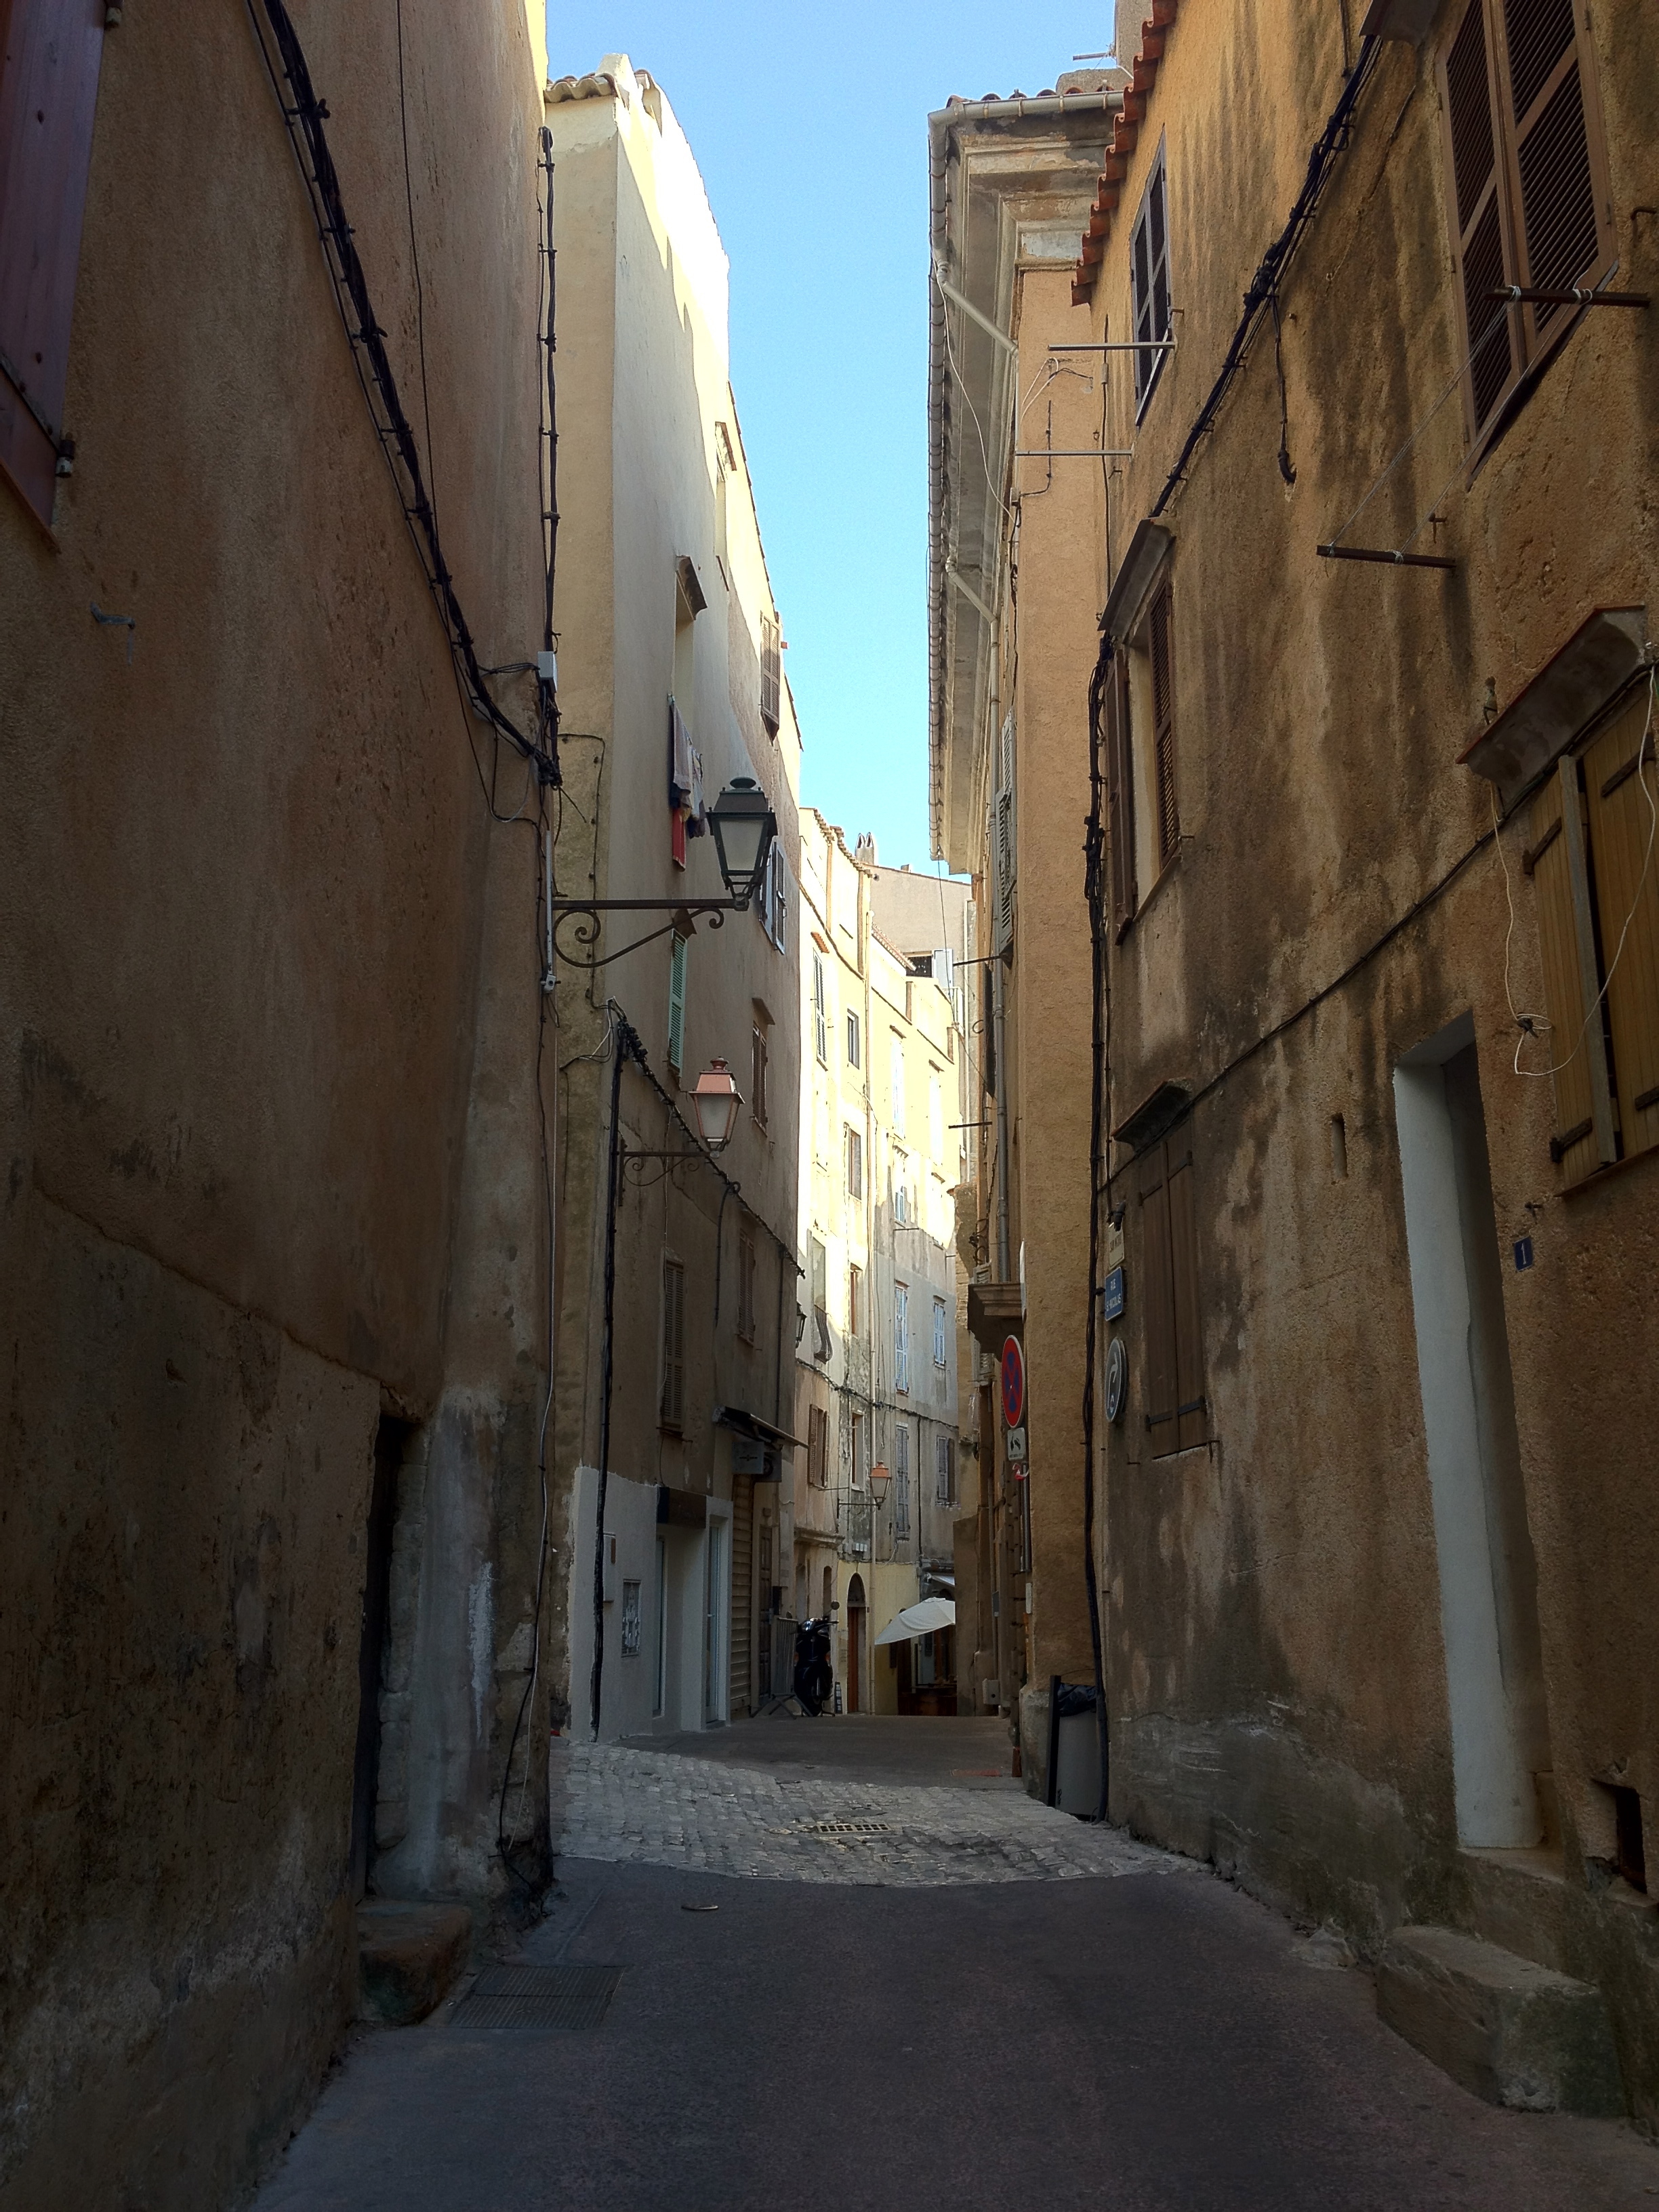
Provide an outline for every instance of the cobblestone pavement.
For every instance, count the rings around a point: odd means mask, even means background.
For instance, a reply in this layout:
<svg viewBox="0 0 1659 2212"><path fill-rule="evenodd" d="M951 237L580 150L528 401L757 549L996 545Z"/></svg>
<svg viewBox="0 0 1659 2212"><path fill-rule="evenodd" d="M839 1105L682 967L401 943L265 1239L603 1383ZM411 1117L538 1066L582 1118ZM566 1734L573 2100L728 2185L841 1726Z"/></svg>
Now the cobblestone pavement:
<svg viewBox="0 0 1659 2212"><path fill-rule="evenodd" d="M814 1772L796 1777L626 1746L571 1743L562 1753L561 1857L592 1861L644 1863L682 1870L783 1881L875 1887L929 1887L1198 1871L1191 1863L1039 1804L1016 1784L1005 1790L953 1790L856 1781Z"/></svg>

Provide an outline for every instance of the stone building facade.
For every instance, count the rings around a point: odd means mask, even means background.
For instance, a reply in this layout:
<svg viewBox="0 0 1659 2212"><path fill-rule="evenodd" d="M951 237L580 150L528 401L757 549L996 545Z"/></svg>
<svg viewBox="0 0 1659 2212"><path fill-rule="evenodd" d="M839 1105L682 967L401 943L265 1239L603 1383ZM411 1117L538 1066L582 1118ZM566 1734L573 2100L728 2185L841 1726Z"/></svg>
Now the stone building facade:
<svg viewBox="0 0 1659 2212"><path fill-rule="evenodd" d="M1397 1980L1448 1930L1489 1975L1545 1968L1571 1983L1618 2062L1540 2094L1659 2119L1659 1930L1646 1887L1656 1785L1650 1621L1659 1567L1647 1511L1655 1338L1640 1259L1652 1242L1659 912L1646 489L1655 456L1651 118L1659 63L1650 10L1384 1L1352 15L1164 0L1119 12L1124 83L1064 289L1036 343L1110 346L1087 447L1099 603L1069 626L1075 833L1069 921L1092 953L1098 1085L1080 1128L1092 1256L1064 1328L1091 1387L1058 1510L1093 1522L1114 1817L1221 1864L1260 1893L1334 1927ZM1023 541L1032 507L1012 451L1044 440L994 417ZM972 302L1007 336L1012 324L969 249ZM1022 666L1038 586L1018 562ZM952 790L950 723L936 724L935 771ZM965 398L948 359L935 380L942 411ZM1022 394L1038 364L1018 331ZM1032 1619L1049 1603L1038 1547Z"/></svg>
<svg viewBox="0 0 1659 2212"><path fill-rule="evenodd" d="M611 55L592 74L554 83L548 110L559 185L561 557L557 606L567 799L554 846L557 896L674 904L724 895L706 811L734 777L754 779L778 821L773 865L750 909L700 921L666 911L608 914L596 943L563 925L554 933L560 1053L561 1340L553 1454L568 1485L556 1501L556 1677L562 1723L607 1735L699 1728L745 1717L769 1694L771 1590L787 1577L797 1276L794 1220L799 1059L797 800L800 741L729 374L726 257L692 152L660 87ZM716 1159L700 1151L691 1088L716 1060L726 1062L744 1097L734 1134ZM601 1463L607 1474L596 1583Z"/></svg>
<svg viewBox="0 0 1659 2212"><path fill-rule="evenodd" d="M0 1873L9 1958L0 2008L0 2191L9 2205L226 2202L283 2141L338 2047L357 1999L354 1907L364 1892L461 1899L485 1922L532 1900L549 1878L538 1425L548 1395L548 1243L543 1194L537 817L550 702L522 672L543 643L541 15L510 0L463 14L361 15L301 3L173 13L12 2L0 62L0 940L3 1553L0 1645L9 1711Z"/></svg>
<svg viewBox="0 0 1659 2212"><path fill-rule="evenodd" d="M802 1294L798 1340L794 1499L794 1619L832 1613L836 1683L847 1711L954 1711L959 1687L953 1633L878 1648L875 1640L904 1607L952 1589L959 1480L955 1193L963 1170L959 1105L963 1046L947 950L961 888L917 879L933 901L926 927L866 841L849 853L842 833L810 809L803 818L800 876L802 1024L800 1243ZM884 911L896 935L923 936L927 948L902 954L880 933Z"/></svg>

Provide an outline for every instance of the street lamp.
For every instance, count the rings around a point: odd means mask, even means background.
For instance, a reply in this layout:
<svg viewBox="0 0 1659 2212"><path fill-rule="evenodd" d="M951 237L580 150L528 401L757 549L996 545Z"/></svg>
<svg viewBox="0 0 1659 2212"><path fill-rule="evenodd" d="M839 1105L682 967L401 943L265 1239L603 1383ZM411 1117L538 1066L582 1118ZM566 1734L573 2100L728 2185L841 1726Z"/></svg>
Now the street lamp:
<svg viewBox="0 0 1659 2212"><path fill-rule="evenodd" d="M753 778L740 775L727 784L708 817L714 839L722 878L737 907L746 908L761 885L768 854L776 830L776 818L763 792Z"/></svg>
<svg viewBox="0 0 1659 2212"><path fill-rule="evenodd" d="M885 1503L890 1480L890 1471L885 1463L878 1462L871 1468L870 1479L872 1493L878 1508Z"/></svg>
<svg viewBox="0 0 1659 2212"><path fill-rule="evenodd" d="M716 1057L699 1078L690 1091L702 1140L711 1152L721 1152L731 1139L743 1101L726 1060Z"/></svg>

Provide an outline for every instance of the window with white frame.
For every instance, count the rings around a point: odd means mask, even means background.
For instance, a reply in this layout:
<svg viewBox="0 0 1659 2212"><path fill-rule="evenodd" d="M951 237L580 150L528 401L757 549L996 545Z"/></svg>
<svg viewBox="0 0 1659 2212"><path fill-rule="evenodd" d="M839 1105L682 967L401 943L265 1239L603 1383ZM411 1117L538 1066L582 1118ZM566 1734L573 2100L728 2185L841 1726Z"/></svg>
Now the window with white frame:
<svg viewBox="0 0 1659 2212"><path fill-rule="evenodd" d="M901 1284L895 1286L895 1387L898 1391L908 1393L910 1386L909 1298L908 1286Z"/></svg>
<svg viewBox="0 0 1659 2212"><path fill-rule="evenodd" d="M815 1054L820 1063L827 1066L828 1059L827 1030L827 981L823 957L815 951L812 964L812 1007Z"/></svg>
<svg viewBox="0 0 1659 2212"><path fill-rule="evenodd" d="M860 1065L861 1043L860 1016L856 1011L849 1009L847 1014L847 1055L848 1065L857 1069Z"/></svg>
<svg viewBox="0 0 1659 2212"><path fill-rule="evenodd" d="M1131 273L1135 343L1139 349L1134 355L1137 421L1143 415L1158 380L1168 353L1152 349L1169 340L1172 331L1165 156L1164 143L1160 143L1133 227L1131 241Z"/></svg>
<svg viewBox="0 0 1659 2212"><path fill-rule="evenodd" d="M907 1225L910 1220L910 1196L908 1180L908 1164L903 1153L895 1147L892 1155L892 1216L896 1224Z"/></svg>
<svg viewBox="0 0 1659 2212"><path fill-rule="evenodd" d="M945 1156L943 1089L940 1072L935 1067L930 1071L929 1094L929 1130L932 1157L937 1162L942 1162Z"/></svg>
<svg viewBox="0 0 1659 2212"><path fill-rule="evenodd" d="M933 1303L933 1356L935 1365L942 1368L945 1366L947 1358L946 1304L943 1299L935 1297Z"/></svg>
<svg viewBox="0 0 1659 2212"><path fill-rule="evenodd" d="M908 1534L910 1524L910 1428L908 1422L899 1420L895 1423L894 1437L893 1492L894 1532L896 1537Z"/></svg>

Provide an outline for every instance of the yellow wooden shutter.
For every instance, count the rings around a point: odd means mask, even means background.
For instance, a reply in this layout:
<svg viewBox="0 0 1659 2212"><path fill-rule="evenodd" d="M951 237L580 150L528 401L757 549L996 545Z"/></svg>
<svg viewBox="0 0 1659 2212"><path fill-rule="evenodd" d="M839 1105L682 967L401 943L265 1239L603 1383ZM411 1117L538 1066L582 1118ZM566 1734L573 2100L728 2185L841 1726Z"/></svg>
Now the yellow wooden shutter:
<svg viewBox="0 0 1659 2212"><path fill-rule="evenodd" d="M1620 1126L1626 1156L1659 1143L1659 836L1655 836L1659 785L1649 685L1643 685L1583 755L1584 794L1603 962L1610 968L1607 992Z"/></svg>
<svg viewBox="0 0 1659 2212"><path fill-rule="evenodd" d="M1549 1027L1540 1042L1554 1073L1555 1124L1551 1148L1571 1186L1615 1156L1600 1015L1590 1012L1599 985L1586 890L1585 848L1577 759L1565 757L1533 804L1528 862L1537 890L1540 933Z"/></svg>

